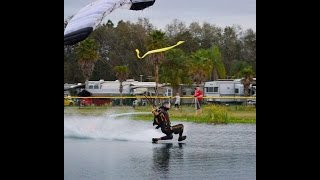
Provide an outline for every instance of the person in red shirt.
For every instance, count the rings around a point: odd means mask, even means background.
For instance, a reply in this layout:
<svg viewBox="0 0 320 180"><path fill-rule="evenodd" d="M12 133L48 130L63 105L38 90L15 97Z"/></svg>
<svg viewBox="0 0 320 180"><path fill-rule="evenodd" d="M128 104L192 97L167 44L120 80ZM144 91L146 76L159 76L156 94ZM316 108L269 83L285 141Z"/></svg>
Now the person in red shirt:
<svg viewBox="0 0 320 180"><path fill-rule="evenodd" d="M201 109L201 106L203 98L203 92L201 91L199 86L198 85L195 89L194 98L195 96L196 109L197 111Z"/></svg>

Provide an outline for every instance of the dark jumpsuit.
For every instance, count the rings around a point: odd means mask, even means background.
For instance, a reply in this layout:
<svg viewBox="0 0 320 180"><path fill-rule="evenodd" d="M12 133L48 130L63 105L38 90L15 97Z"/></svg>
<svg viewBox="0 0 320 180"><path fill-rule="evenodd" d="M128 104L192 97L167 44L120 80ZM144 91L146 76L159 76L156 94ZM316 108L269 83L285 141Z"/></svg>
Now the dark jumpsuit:
<svg viewBox="0 0 320 180"><path fill-rule="evenodd" d="M184 127L183 124L179 124L172 126L171 125L170 118L169 120L169 115L167 111L168 110L166 107L162 106L158 109L159 115L155 117L155 119L156 117L158 122L154 121L154 125L159 125L155 128L161 128L161 131L167 135L160 138L162 140L166 140L173 139L173 137L172 133L177 134L179 134L180 139L182 136Z"/></svg>

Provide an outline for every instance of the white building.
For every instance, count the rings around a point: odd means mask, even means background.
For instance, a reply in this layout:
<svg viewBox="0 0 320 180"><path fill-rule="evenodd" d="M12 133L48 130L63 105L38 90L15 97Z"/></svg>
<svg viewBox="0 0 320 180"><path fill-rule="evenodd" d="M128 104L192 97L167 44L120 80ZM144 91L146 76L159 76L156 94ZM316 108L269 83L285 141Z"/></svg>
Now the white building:
<svg viewBox="0 0 320 180"><path fill-rule="evenodd" d="M114 81L108 81L101 80L97 81L87 81L86 84L85 89L93 95L91 96L116 96L120 95L120 83L118 80ZM132 79L126 79L128 80L122 82L123 87L122 94L125 95L141 95L146 93L150 96L151 95L155 95L155 91L156 83L154 82L142 82L136 81ZM158 95L161 96L172 96L172 89L170 86L166 86L162 84L158 84Z"/></svg>
<svg viewBox="0 0 320 180"><path fill-rule="evenodd" d="M244 94L244 88L242 82L241 84L241 79L221 79L221 80L205 82L204 87L204 96L207 96L206 100L207 102L222 103L241 103L245 101L245 99L238 98L236 97L243 96ZM256 88L255 84L253 86L251 83L250 88L250 95L251 95L255 94ZM222 98L218 98L216 97L218 97L223 97ZM254 77L254 81L255 83L255 78ZM235 98L230 98L230 97L234 97ZM228 98L223 98L224 97L226 97Z"/></svg>

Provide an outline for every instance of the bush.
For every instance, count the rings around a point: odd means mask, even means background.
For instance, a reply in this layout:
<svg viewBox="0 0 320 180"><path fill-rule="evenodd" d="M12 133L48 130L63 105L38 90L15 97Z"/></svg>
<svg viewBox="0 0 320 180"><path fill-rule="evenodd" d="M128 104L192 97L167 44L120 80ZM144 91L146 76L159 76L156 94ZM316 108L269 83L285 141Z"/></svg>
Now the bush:
<svg viewBox="0 0 320 180"><path fill-rule="evenodd" d="M211 106L207 106L203 109L206 114L207 112L207 116L209 117L207 121L209 122L207 123L219 123L219 124L223 123L227 123L229 119L229 116L227 107L219 105L209 105Z"/></svg>

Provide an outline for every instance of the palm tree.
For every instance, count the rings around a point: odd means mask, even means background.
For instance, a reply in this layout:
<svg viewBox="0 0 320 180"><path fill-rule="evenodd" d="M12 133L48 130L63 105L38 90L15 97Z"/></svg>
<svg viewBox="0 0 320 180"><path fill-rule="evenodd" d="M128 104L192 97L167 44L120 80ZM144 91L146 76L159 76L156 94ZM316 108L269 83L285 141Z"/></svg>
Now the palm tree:
<svg viewBox="0 0 320 180"><path fill-rule="evenodd" d="M87 39L81 42L80 43L75 49L76 55L78 60L79 66L85 79L85 81L88 81L92 74L96 62L100 57L98 51L98 45L94 39L88 38Z"/></svg>
<svg viewBox="0 0 320 180"><path fill-rule="evenodd" d="M189 72L191 75L194 82L196 82L197 85L201 84L209 78L213 68L213 64L212 60L208 58L208 51L207 51L203 49L200 49L191 55L191 64Z"/></svg>
<svg viewBox="0 0 320 180"><path fill-rule="evenodd" d="M150 34L151 39L149 41L149 49L151 50L161 48L164 46L164 41L165 33L159 30L154 30L156 31L152 31ZM150 55L149 57L152 62L153 62L155 77L156 86L155 89L156 96L158 96L158 92L159 74L159 67L164 58L164 54L161 52L159 53L155 53Z"/></svg>
<svg viewBox="0 0 320 180"><path fill-rule="evenodd" d="M119 90L121 98L122 97L123 87L123 83L122 85L123 81L125 81L127 79L129 70L127 66L116 66L113 68L120 83ZM124 99L120 98L120 106L122 106L123 105L122 100Z"/></svg>
<svg viewBox="0 0 320 180"><path fill-rule="evenodd" d="M249 96L249 87L253 80L253 75L255 74L254 71L253 71L251 66L249 66L241 70L240 74L242 75L243 79L241 81L242 85L243 83L244 89L244 96Z"/></svg>

